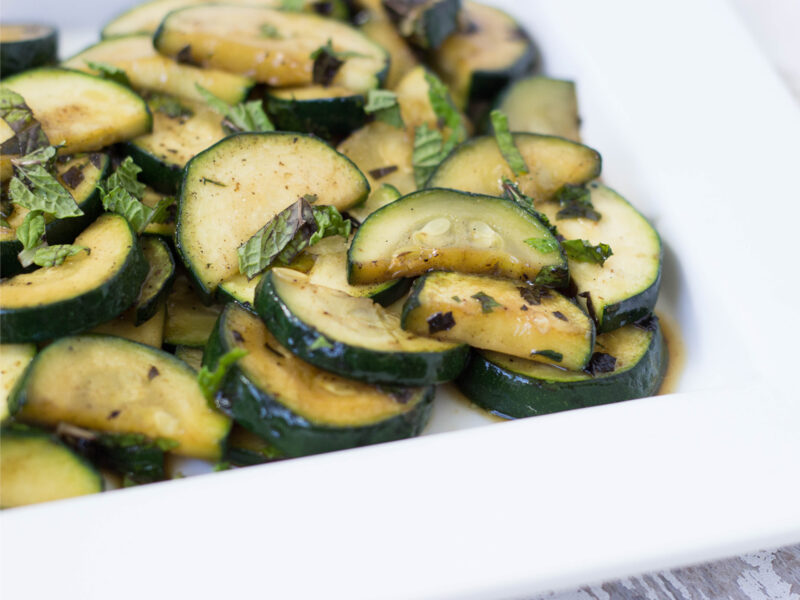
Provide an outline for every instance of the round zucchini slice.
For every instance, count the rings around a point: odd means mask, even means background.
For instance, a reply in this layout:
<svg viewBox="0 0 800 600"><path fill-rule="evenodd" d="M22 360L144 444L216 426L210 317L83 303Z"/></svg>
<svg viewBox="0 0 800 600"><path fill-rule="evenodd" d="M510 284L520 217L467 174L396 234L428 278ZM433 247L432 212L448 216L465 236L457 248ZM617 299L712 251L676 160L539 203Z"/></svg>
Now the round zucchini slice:
<svg viewBox="0 0 800 600"><path fill-rule="evenodd" d="M539 76L533 76L513 82L498 101L498 108L507 114L510 131L534 133L561 137L580 143L580 120L574 82Z"/></svg>
<svg viewBox="0 0 800 600"><path fill-rule="evenodd" d="M106 176L110 160L106 153L91 153L64 158L56 162L56 177L59 182L72 196L78 206L83 212L83 216L51 220L45 226L45 235L49 244L67 244L72 242L78 234L94 221L103 209L98 184ZM11 229L0 228L0 274L4 277L9 277L21 271L22 267L17 257L24 248L16 236L16 228L21 225L29 211L23 207L12 203L13 210L8 219Z"/></svg>
<svg viewBox="0 0 800 600"><path fill-rule="evenodd" d="M473 347L505 352L512 355L573 370L582 369L591 358L595 339L595 328L592 321L577 304L555 291L511 281L478 276L439 272L429 274L417 280L403 308L402 327L418 335L426 335L445 341L465 343Z"/></svg>
<svg viewBox="0 0 800 600"><path fill-rule="evenodd" d="M55 63L57 59L58 49L58 36L55 28L37 24L0 24L0 72L4 78L26 70Z"/></svg>
<svg viewBox="0 0 800 600"><path fill-rule="evenodd" d="M461 8L460 0L392 0L383 0L383 6L401 34L413 45L423 50L429 50L438 48L453 33L458 29L458 24Z"/></svg>
<svg viewBox="0 0 800 600"><path fill-rule="evenodd" d="M311 14L288 12L253 6L217 5L199 5L176 10L165 17L154 36L156 50L169 57L180 57L205 68L216 68L253 77L257 81L276 87L311 85L315 51L331 43L338 57L335 76L314 82L341 86L360 94L380 86L388 69L388 53L358 30L344 23Z"/></svg>
<svg viewBox="0 0 800 600"><path fill-rule="evenodd" d="M566 283L566 260L550 230L533 214L514 202L503 198L484 196L443 189L426 189L406 196L387 205L370 215L357 231L348 253L349 281L354 284L374 283L402 277L413 277L434 270L491 275L534 282L541 272L552 281ZM541 245L531 244L530 240L542 241Z"/></svg>
<svg viewBox="0 0 800 600"><path fill-rule="evenodd" d="M9 417L8 398L17 381L22 375L30 362L36 354L36 344L5 344L0 344L0 422L4 422Z"/></svg>
<svg viewBox="0 0 800 600"><path fill-rule="evenodd" d="M232 302L226 306L209 341L203 363L213 368L222 355L236 348L244 349L249 353L236 362L226 374L218 399L220 406L232 415L236 422L263 438L288 457L301 456L412 437L420 434L429 419L434 393L434 387L384 389L329 373L303 362L281 346L258 317Z"/></svg>
<svg viewBox="0 0 800 600"><path fill-rule="evenodd" d="M143 254L149 266L149 270L133 308L135 312L135 324L138 326L153 317L171 289L175 274L175 263L170 250L168 244L158 237L142 237L141 242Z"/></svg>
<svg viewBox="0 0 800 600"><path fill-rule="evenodd" d="M487 136L477 137L460 145L440 164L427 183L426 187L445 187L474 193L503 196L503 179L517 181L522 192L536 200L548 200L565 185L581 185L599 176L601 171L601 158L598 152L586 146L557 137L523 133L513 134L515 144L529 169L529 173L516 177L501 153L494 137Z"/></svg>
<svg viewBox="0 0 800 600"><path fill-rule="evenodd" d="M118 337L99 335L84 335L58 339L37 355L10 399L10 410L19 421L50 426L63 422L91 430L112 433L137 433L153 439L166 438L178 444L172 451L179 455L214 460L222 455L224 441L230 429L230 420L209 406L192 369L171 354Z"/></svg>
<svg viewBox="0 0 800 600"><path fill-rule="evenodd" d="M364 94L357 94L346 88L332 86L312 85L304 87L270 89L264 100L266 109L277 129L315 134L323 138L328 139L346 135L363 126L366 120Z"/></svg>
<svg viewBox="0 0 800 600"><path fill-rule="evenodd" d="M198 283L200 293L211 299L219 283L239 273L237 249L278 213L305 195L315 195L319 205L331 205L342 211L364 200L370 191L363 175L351 161L317 138L297 133L274 132L268 133L234 135L223 140L195 157L187 164L181 191L176 238L178 252Z"/></svg>
<svg viewBox="0 0 800 600"><path fill-rule="evenodd" d="M461 391L476 404L502 417L519 418L646 397L656 394L665 376L668 357L657 318L653 317L638 325L629 325L611 332L598 335L595 352L586 371L568 371L544 364L491 351L474 351L470 364L456 383Z"/></svg>
<svg viewBox="0 0 800 600"><path fill-rule="evenodd" d="M63 155L97 151L115 143L128 140L150 131L152 124L151 115L143 99L127 87L116 82L73 70L57 68L41 68L24 72L1 81L0 87L10 89L22 96L52 144L61 144L58 154Z"/></svg>
<svg viewBox="0 0 800 600"><path fill-rule="evenodd" d="M0 508L9 508L103 492L103 479L99 472L83 458L46 432L16 425L4 427L0 430L0 500Z"/></svg>
<svg viewBox="0 0 800 600"><path fill-rule="evenodd" d="M167 314L164 337L164 343L175 346L204 347L217 319L221 311L221 305L204 305L195 289L184 274L180 274L175 279L172 289L167 298Z"/></svg>
<svg viewBox="0 0 800 600"><path fill-rule="evenodd" d="M398 317L366 298L355 298L337 290L312 284L307 275L286 269L275 268L264 277L256 292L255 309L279 342L298 357L318 367L334 373L370 383L412 386L442 383L455 379L464 367L469 349L463 344L442 342L403 331Z"/></svg>
<svg viewBox="0 0 800 600"><path fill-rule="evenodd" d="M196 86L200 85L229 104L235 104L244 100L255 83L245 76L214 69L202 69L184 62L178 62L158 53L153 46L151 35L135 35L126 37L105 40L87 48L64 62L65 67L93 73L97 72L89 66L88 62L107 63L125 71L133 87L138 90L160 93L195 101L204 102L203 97Z"/></svg>
<svg viewBox="0 0 800 600"><path fill-rule="evenodd" d="M5 343L38 342L82 331L116 317L134 302L149 269L136 236L125 219L118 215L104 214L75 239L75 243L90 250L67 258L62 265L37 270L17 275L0 283L0 335Z"/></svg>

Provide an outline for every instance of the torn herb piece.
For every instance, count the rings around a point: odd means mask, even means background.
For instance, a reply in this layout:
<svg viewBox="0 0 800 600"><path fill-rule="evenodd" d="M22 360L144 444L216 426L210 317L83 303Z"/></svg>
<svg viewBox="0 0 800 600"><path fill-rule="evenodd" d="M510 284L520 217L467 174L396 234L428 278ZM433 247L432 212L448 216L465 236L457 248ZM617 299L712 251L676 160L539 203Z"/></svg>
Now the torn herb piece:
<svg viewBox="0 0 800 600"><path fill-rule="evenodd" d="M0 88L0 116L10 127L15 132L14 136L0 144L0 154L25 156L40 148L50 146L50 143L40 124L34 117L32 111L25 102L23 97L10 89L6 88Z"/></svg>
<svg viewBox="0 0 800 600"><path fill-rule="evenodd" d="M23 221L16 230L16 237L22 244L25 250L34 248L41 243L45 232L45 219L42 210L31 210L25 217Z"/></svg>
<svg viewBox="0 0 800 600"><path fill-rule="evenodd" d="M556 288L561 288L566 286L569 282L569 272L567 266L553 265L549 265L542 268L532 283L536 286L540 286Z"/></svg>
<svg viewBox="0 0 800 600"><path fill-rule="evenodd" d="M550 231L559 242L565 239L558 233L557 229L549 220L545 214L538 211L535 208L533 199L522 193L517 184L504 177L502 186L504 197L515 202L536 216Z"/></svg>
<svg viewBox="0 0 800 600"><path fill-rule="evenodd" d="M185 118L192 117L194 113L190 107L184 105L176 98L163 94L152 94L148 100L148 106L155 111L166 115L171 118Z"/></svg>
<svg viewBox="0 0 800 600"><path fill-rule="evenodd" d="M495 109L490 113L490 117L496 141L501 152L512 171L517 176L527 174L529 171L524 159L515 144L513 136L509 130L508 119L502 111Z"/></svg>
<svg viewBox="0 0 800 600"><path fill-rule="evenodd" d="M594 376L601 375L615 371L617 359L613 356L609 354L601 352L595 352L591 357L586 369L587 372Z"/></svg>
<svg viewBox="0 0 800 600"><path fill-rule="evenodd" d="M305 6L305 0L281 0L280 4L277 9L294 12L299 12L304 10Z"/></svg>
<svg viewBox="0 0 800 600"><path fill-rule="evenodd" d="M543 350L539 351L534 349L530 354L532 356L540 356L551 360L555 362L562 362L563 358L563 354L550 350Z"/></svg>
<svg viewBox="0 0 800 600"><path fill-rule="evenodd" d="M368 172L370 176L374 179L380 179L398 170L398 165L389 165L389 166L373 169Z"/></svg>
<svg viewBox="0 0 800 600"><path fill-rule="evenodd" d="M364 109L367 114L373 114L376 120L386 123L397 128L405 128L396 94L388 90L370 90L368 94L367 103Z"/></svg>
<svg viewBox="0 0 800 600"><path fill-rule="evenodd" d="M325 46L312 53L311 57L314 60L312 70L312 79L313 83L328 87L336 76L339 70L345 61L338 58L327 50Z"/></svg>
<svg viewBox="0 0 800 600"><path fill-rule="evenodd" d="M222 123L223 128L228 134L242 132L265 132L274 131L274 127L264 111L262 103L256 100L234 105L230 105L210 92L201 85L196 83L195 86L210 108L224 117Z"/></svg>
<svg viewBox="0 0 800 600"><path fill-rule="evenodd" d="M603 265L608 258L614 254L611 248L608 244L601 243L597 245L593 245L586 240L580 239L574 240L567 240L561 243L568 258L580 262L587 262Z"/></svg>
<svg viewBox="0 0 800 600"><path fill-rule="evenodd" d="M430 177L437 167L446 156L443 151L444 142L441 132L435 129L432 130L428 128L427 124L423 124L415 129L415 134L412 158L412 163L414 171L414 176L417 187L421 188Z"/></svg>
<svg viewBox="0 0 800 600"><path fill-rule="evenodd" d="M559 249L559 245L556 240L547 238L529 238L523 241L539 252L547 254L548 253L557 252Z"/></svg>
<svg viewBox="0 0 800 600"><path fill-rule="evenodd" d="M320 335L315 339L315 341L309 346L309 350L316 350L322 348L327 348L325 349L333 348L333 346L324 336Z"/></svg>
<svg viewBox="0 0 800 600"><path fill-rule="evenodd" d="M280 39L281 37L276 27L268 23L263 23L260 28L260 32L262 37L273 39Z"/></svg>
<svg viewBox="0 0 800 600"><path fill-rule="evenodd" d="M190 45L186 45L179 50L175 57L176 62L180 64L185 64L194 66L194 62Z"/></svg>
<svg viewBox="0 0 800 600"><path fill-rule="evenodd" d="M466 128L461 114L456 107L449 93L447 86L434 74L426 70L425 79L428 85L428 97L432 108L437 117L437 123L439 127L443 127L449 129L449 135L445 149L447 153L458 144L465 140L467 136Z"/></svg>
<svg viewBox="0 0 800 600"><path fill-rule="evenodd" d="M452 312L445 312L447 313L438 312L427 318L427 320L429 330L429 334L433 334L451 329L456 324Z"/></svg>
<svg viewBox="0 0 800 600"><path fill-rule="evenodd" d="M203 394L208 401L212 402L229 368L237 361L248 354L248 351L241 348L234 348L220 357L217 363L217 367L212 371L206 366L202 367L197 376L197 380Z"/></svg>
<svg viewBox="0 0 800 600"><path fill-rule="evenodd" d="M77 245L63 244L50 246L41 246L36 249L33 258L33 263L46 268L61 265L67 257L75 255L82 251L90 252L89 248Z"/></svg>
<svg viewBox="0 0 800 600"><path fill-rule="evenodd" d="M10 180L8 191L11 201L30 210L40 210L57 218L64 218L84 215L71 195L48 170L57 149L51 146L39 149L21 158L11 160L16 175Z"/></svg>
<svg viewBox="0 0 800 600"><path fill-rule="evenodd" d="M105 210L123 216L137 233L141 233L150 222L154 211L149 207L134 197L123 187L118 186L113 188L108 192L102 194L101 199Z"/></svg>
<svg viewBox="0 0 800 600"><path fill-rule="evenodd" d="M127 74L123 69L107 63L101 62L85 61L88 67L93 70L97 71L97 75L103 79L107 79L114 82L129 88L133 87Z"/></svg>
<svg viewBox="0 0 800 600"><path fill-rule="evenodd" d="M149 220L149 223L155 223L159 224L168 222L173 217L171 209L173 208L176 202L176 198L171 196L167 196L162 198L161 198L153 209L153 212Z"/></svg>
<svg viewBox="0 0 800 600"><path fill-rule="evenodd" d="M550 290L542 286L532 285L518 287L521 297L530 305L541 305L541 298L546 298L551 295Z"/></svg>
<svg viewBox="0 0 800 600"><path fill-rule="evenodd" d="M585 218L594 221L599 221L602 215L595 210L590 200L591 196L590 191L584 187L570 184L565 184L556 193L554 198L562 207L557 214L557 219L580 218Z"/></svg>
<svg viewBox="0 0 800 600"><path fill-rule="evenodd" d="M482 311L485 314L493 312L493 309L497 307L502 307L502 305L495 300L495 299L481 291L480 291L470 297L477 300L480 302Z"/></svg>
<svg viewBox="0 0 800 600"><path fill-rule="evenodd" d="M141 199L146 189L146 185L138 181L138 175L142 170L134 161L130 156L127 156L112 174L107 179L105 185L105 189L110 190L116 187L121 187L136 199Z"/></svg>

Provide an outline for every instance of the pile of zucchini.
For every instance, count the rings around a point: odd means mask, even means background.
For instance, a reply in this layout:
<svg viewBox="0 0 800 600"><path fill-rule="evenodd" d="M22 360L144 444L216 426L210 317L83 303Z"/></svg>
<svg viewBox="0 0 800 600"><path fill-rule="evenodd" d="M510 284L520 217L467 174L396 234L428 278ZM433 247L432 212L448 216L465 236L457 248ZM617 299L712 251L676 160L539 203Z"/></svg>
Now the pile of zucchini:
<svg viewBox="0 0 800 600"><path fill-rule="evenodd" d="M600 182L601 157L581 142L574 84L533 74L539 60L536 46L510 15L468 0L231 0L224 4L192 0L155 0L135 7L104 26L100 41L53 68L55 32L32 26L0 31L0 52L17 62L0 80L0 320L2 391L0 406L0 507L10 507L102 491L106 485L132 485L167 479L169 455L204 459L228 468L412 437L426 428L438 383L454 382L472 402L501 417L523 417L653 395L661 384L668 358L654 308L660 284L662 248L658 233L630 203Z"/></svg>

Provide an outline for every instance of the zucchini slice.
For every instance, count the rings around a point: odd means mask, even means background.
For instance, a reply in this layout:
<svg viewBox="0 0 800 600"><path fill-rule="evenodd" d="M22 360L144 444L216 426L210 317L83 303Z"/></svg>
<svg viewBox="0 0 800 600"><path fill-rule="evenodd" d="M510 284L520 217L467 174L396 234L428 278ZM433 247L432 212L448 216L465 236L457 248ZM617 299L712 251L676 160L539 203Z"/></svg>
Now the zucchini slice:
<svg viewBox="0 0 800 600"><path fill-rule="evenodd" d="M381 208L400 198L401 195L397 188L389 184L383 184L373 191L365 202L348 210L348 215L359 223L363 223L369 215Z"/></svg>
<svg viewBox="0 0 800 600"><path fill-rule="evenodd" d="M541 272L551 279L567 280L566 260L551 232L537 217L514 202L502 198L477 195L442 189L429 189L413 193L393 202L369 216L356 233L348 253L349 282L354 283L374 283L402 277L411 277L437 270L493 275L534 282ZM533 239L548 242L553 249L534 246L525 241Z"/></svg>
<svg viewBox="0 0 800 600"><path fill-rule="evenodd" d="M204 351L203 347L199 348L179 345L175 349L175 356L191 367L194 371L199 372L202 366L202 360Z"/></svg>
<svg viewBox="0 0 800 600"><path fill-rule="evenodd" d="M164 337L165 344L177 346L204 347L222 308L218 305L204 305L187 277L182 274L176 277L171 291L167 298L167 313Z"/></svg>
<svg viewBox="0 0 800 600"><path fill-rule="evenodd" d="M241 348L249 352L230 368L223 381L218 403L241 425L265 439L286 456L300 456L413 437L421 432L429 418L434 392L434 387L386 390L320 370L302 361L278 344L259 317L231 302L223 311L206 348L204 363L213 368L221 355L235 348Z"/></svg>
<svg viewBox="0 0 800 600"><path fill-rule="evenodd" d="M437 49L453 33L457 30L462 0L383 0L383 6L401 34L413 45L424 50Z"/></svg>
<svg viewBox="0 0 800 600"><path fill-rule="evenodd" d="M588 363L592 355L595 339L594 323L577 304L555 291L510 281L472 275L439 272L426 275L415 282L410 296L403 307L402 327L419 335L427 335L441 340L465 343L477 348L492 350L572 370L580 370Z"/></svg>
<svg viewBox="0 0 800 600"><path fill-rule="evenodd" d="M439 166L427 183L425 187L447 187L480 194L503 195L503 178L518 181L521 191L537 200L547 200L566 184L581 185L599 176L601 171L601 158L598 152L587 146L556 137L516 132L513 136L516 145L527 165L530 173L516 177L501 153L494 137L487 136L477 137L458 146Z"/></svg>
<svg viewBox="0 0 800 600"><path fill-rule="evenodd" d="M265 276L256 291L255 308L277 340L295 355L315 366L340 375L371 383L414 386L442 383L455 379L464 367L468 356L468 347L460 344L445 343L403 331L398 317L366 298L355 298L337 290L312 284L307 275L286 269L276 268Z"/></svg>
<svg viewBox="0 0 800 600"><path fill-rule="evenodd" d="M4 343L0 345L0 422L4 422L9 416L8 400L10 393L17 381L22 375L30 362L36 354L36 346L33 344L6 344Z"/></svg>
<svg viewBox="0 0 800 600"><path fill-rule="evenodd" d="M262 438L242 427L234 424L228 441L225 459L236 465L247 466L275 461L285 457L271 444Z"/></svg>
<svg viewBox="0 0 800 600"><path fill-rule="evenodd" d="M115 143L128 140L150 131L152 124L151 115L143 99L127 87L116 82L80 72L61 68L41 68L23 72L3 80L0 87L11 89L22 96L50 141L55 144L63 144L59 149L59 154L64 155L96 151Z"/></svg>
<svg viewBox="0 0 800 600"><path fill-rule="evenodd" d="M173 241L175 231L177 210L177 204L172 204L169 208L168 215L164 221L158 223L152 222L147 225L143 233L148 236L157 236L171 245ZM159 193L149 187L147 187L142 198L142 203L154 209L161 200L168 195Z"/></svg>
<svg viewBox="0 0 800 600"><path fill-rule="evenodd" d="M148 320L158 311L171 288L175 275L175 263L167 243L157 237L142 237L141 242L143 254L149 265L149 270L133 308L135 312L135 322L137 326Z"/></svg>
<svg viewBox="0 0 800 600"><path fill-rule="evenodd" d="M73 197L76 203L83 212L83 216L52 220L46 224L45 230L46 238L49 244L64 244L71 243L77 235L96 219L103 209L99 191L97 186L106 175L110 161L106 153L93 153L61 158L56 164L55 175L58 180ZM16 236L16 228L20 226L29 211L25 208L12 203L13 210L7 219L12 228L0 228L0 273L4 277L9 277L21 271L22 267L17 257L23 248Z"/></svg>
<svg viewBox="0 0 800 600"><path fill-rule="evenodd" d="M55 63L57 59L58 49L58 37L57 30L53 27L37 24L0 24L0 72L4 78L26 70Z"/></svg>
<svg viewBox="0 0 800 600"><path fill-rule="evenodd" d="M0 508L9 508L103 492L104 487L103 478L93 466L47 432L16 425L11 427L3 427L0 431L0 501Z"/></svg>
<svg viewBox="0 0 800 600"><path fill-rule="evenodd" d="M343 211L367 198L369 187L364 177L351 161L317 138L297 133L274 132L257 134L241 134L229 137L193 158L187 165L181 191L176 240L178 252L198 283L200 293L208 298L212 297L219 283L239 273L237 249L278 213L306 194L317 195L319 205L331 205Z"/></svg>
<svg viewBox="0 0 800 600"><path fill-rule="evenodd" d="M385 85L389 89L394 89L406 73L418 66L419 62L415 54L391 22L380 0L356 0L361 10L356 16L355 22L359 24L359 29L370 39L385 49L390 54L390 63Z"/></svg>
<svg viewBox="0 0 800 600"><path fill-rule="evenodd" d="M167 15L154 36L154 45L161 54L174 57L180 56L199 66L217 68L247 76L274 87L300 86L312 83L312 53L330 42L343 61L329 83L359 92L379 87L388 69L388 53L356 29L344 23L314 15L281 11L258 7L229 5L200 5L177 10Z"/></svg>
<svg viewBox="0 0 800 600"><path fill-rule="evenodd" d="M555 202L537 202L536 207L548 216L561 234L568 239L584 239L593 244L607 243L614 253L603 265L569 260L569 272L577 288L578 300L596 321L598 332L606 332L636 321L651 313L657 300L661 280L662 246L659 234L633 206L613 190L600 184L590 183L589 187L593 207L602 215L599 221L581 218L557 219L560 206Z"/></svg>
<svg viewBox="0 0 800 600"><path fill-rule="evenodd" d="M126 311L116 318L92 328L88 333L117 336L142 344L156 348L161 348L164 338L166 311L163 304L158 307L156 312L147 320L141 323L136 323L136 309L132 308Z"/></svg>
<svg viewBox="0 0 800 600"><path fill-rule="evenodd" d="M457 383L461 391L476 404L497 415L509 418L519 418L651 396L657 392L663 380L667 364L667 353L657 319L648 320L648 328L629 325L611 332L597 335L596 352L590 364L599 366L594 375L583 371L567 371L532 361L490 351L477 351Z"/></svg>
<svg viewBox="0 0 800 600"><path fill-rule="evenodd" d="M312 85L307 87L277 88L269 91L264 100L266 109L277 129L287 131L295 131L314 134L326 139L347 135L365 124L366 119L364 95L353 92L347 88L332 86Z"/></svg>
<svg viewBox="0 0 800 600"><path fill-rule="evenodd" d="M534 76L514 81L499 99L498 108L507 115L510 130L562 137L580 143L580 120L574 82L539 76Z"/></svg>
<svg viewBox="0 0 800 600"><path fill-rule="evenodd" d="M118 337L94 335L64 337L49 345L37 355L10 399L11 412L21 421L53 426L61 422L100 432L138 433L153 439L166 438L178 443L173 452L180 455L214 460L219 458L230 427L229 419L210 408L197 381L195 372L171 354Z"/></svg>
<svg viewBox="0 0 800 600"><path fill-rule="evenodd" d="M151 99L148 103L153 115L153 128L151 132L132 140L125 145L127 152L142 169L140 179L158 191L167 194L175 194L179 188L185 165L192 157L213 145L227 136L222 124L222 117L204 103L184 100L171 99L178 104L169 107L181 110L178 114L163 108L163 96Z"/></svg>
<svg viewBox="0 0 800 600"><path fill-rule="evenodd" d="M105 213L75 239L75 243L90 250L67 258L62 265L20 274L0 282L0 335L5 343L38 342L82 331L116 317L134 302L148 271L148 267L135 234L123 216Z"/></svg>
<svg viewBox="0 0 800 600"><path fill-rule="evenodd" d="M154 47L151 35L137 35L102 41L89 47L65 61L64 66L83 71L94 73L88 62L106 63L124 70L133 87L138 90L161 93L199 102L205 101L195 85L199 85L230 104L235 104L244 100L255 83L245 76L214 69L204 69L182 62L178 62L158 53Z"/></svg>
<svg viewBox="0 0 800 600"><path fill-rule="evenodd" d="M463 4L461 30L450 36L432 55L432 65L448 85L458 106L464 109L470 104L481 101L492 101L498 92L513 80L532 70L539 59L539 53L528 36L512 17L496 8L465 0Z"/></svg>

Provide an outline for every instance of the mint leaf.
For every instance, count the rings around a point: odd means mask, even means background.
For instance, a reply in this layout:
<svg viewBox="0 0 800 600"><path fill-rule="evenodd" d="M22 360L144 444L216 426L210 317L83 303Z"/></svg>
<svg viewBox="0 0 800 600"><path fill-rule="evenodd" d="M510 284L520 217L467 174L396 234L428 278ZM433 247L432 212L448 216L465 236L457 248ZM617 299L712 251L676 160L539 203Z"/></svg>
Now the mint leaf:
<svg viewBox="0 0 800 600"><path fill-rule="evenodd" d="M562 245L568 258L580 262L588 262L603 265L608 258L614 254L611 248L608 244L601 243L597 245L593 245L586 240L580 239L562 241Z"/></svg>
<svg viewBox="0 0 800 600"><path fill-rule="evenodd" d="M482 311L485 314L493 312L493 309L497 307L501 307L503 306L490 296L481 291L480 291L470 297L479 301L481 305Z"/></svg>
<svg viewBox="0 0 800 600"><path fill-rule="evenodd" d="M220 357L218 361L216 369L212 371L206 366L202 367L197 376L198 383L206 399L211 402L218 391L224 377L230 367L237 361L248 354L248 351L241 348L234 348Z"/></svg>
<svg viewBox="0 0 800 600"><path fill-rule="evenodd" d="M101 200L105 210L123 216L137 233L141 233L156 217L162 218L165 212L175 199L169 197L161 199L154 210L140 201L146 190L146 185L138 181L137 177L141 169L130 157L126 157L113 174L107 178L103 185L99 186L101 190Z"/></svg>
<svg viewBox="0 0 800 600"><path fill-rule="evenodd" d="M127 156L117 168L114 173L107 178L106 183L106 189L110 190L116 187L121 187L136 199L141 199L145 193L146 185L138 181L138 175L142 170L133 160L130 156Z"/></svg>
<svg viewBox="0 0 800 600"><path fill-rule="evenodd" d="M558 232L556 227L552 225L548 218L545 214L540 212L535 209L533 199L522 193L517 184L513 183L508 178L503 178L503 189L504 197L509 199L515 202L527 210L535 216L547 227L557 240L562 240L563 238Z"/></svg>
<svg viewBox="0 0 800 600"><path fill-rule="evenodd" d="M322 348L332 348L333 346L323 335L319 335L311 345L309 346L309 350L316 350Z"/></svg>
<svg viewBox="0 0 800 600"><path fill-rule="evenodd" d="M556 240L547 238L529 238L523 241L539 252L546 254L558 251L559 245Z"/></svg>
<svg viewBox="0 0 800 600"><path fill-rule="evenodd" d="M171 118L185 118L192 117L194 113L191 108L184 105L176 98L162 94L153 94L148 100L148 106L154 111L162 113Z"/></svg>
<svg viewBox="0 0 800 600"><path fill-rule="evenodd" d="M115 82L131 89L132 86L129 78L125 71L113 65L107 63L101 62L85 61L89 68L98 72L97 74L102 78Z"/></svg>
<svg viewBox="0 0 800 600"><path fill-rule="evenodd" d="M496 109L491 111L490 117L493 128L496 141L501 152L512 171L517 176L527 174L529 171L524 159L516 146L514 142L513 135L509 132L508 118L502 111Z"/></svg>
<svg viewBox="0 0 800 600"><path fill-rule="evenodd" d="M556 192L554 198L562 207L557 214L557 219L578 218L585 218L594 221L599 221L602 215L595 210L591 202L591 195L589 190L582 186L578 186L569 184L566 184Z"/></svg>
<svg viewBox="0 0 800 600"><path fill-rule="evenodd" d="M74 255L84 250L89 253L90 249L79 245L62 244L50 246L41 246L36 249L33 258L33 263L43 267L51 267L61 265L67 257Z"/></svg>
<svg viewBox="0 0 800 600"><path fill-rule="evenodd" d="M154 208L149 223L166 223L171 217L169 209L175 204L176 198L171 196L167 196L160 199Z"/></svg>
<svg viewBox="0 0 800 600"><path fill-rule="evenodd" d="M370 90L368 94L367 103L364 109L367 114L374 114L376 120L383 122L398 128L405 128L396 94L388 90Z"/></svg>
<svg viewBox="0 0 800 600"><path fill-rule="evenodd" d="M234 105L230 105L200 85L196 83L195 87L203 97L210 108L224 117L222 124L223 128L228 134L242 132L265 132L274 131L274 127L264 111L262 103L256 100Z"/></svg>
<svg viewBox="0 0 800 600"><path fill-rule="evenodd" d="M428 128L427 124L423 124L415 129L414 147L412 157L412 163L414 171L414 176L417 187L421 188L430 177L445 157L443 135L437 130Z"/></svg>
<svg viewBox="0 0 800 600"><path fill-rule="evenodd" d="M268 23L263 23L260 28L260 32L262 37L274 39L281 39L281 36L276 27Z"/></svg>
<svg viewBox="0 0 800 600"><path fill-rule="evenodd" d="M15 174L10 181L8 190L11 201L32 211L39 210L52 215L57 218L80 216L84 214L70 194L47 169L54 158L56 151L55 147L49 146L34 151L20 158L11 159Z"/></svg>
<svg viewBox="0 0 800 600"><path fill-rule="evenodd" d="M428 97L434 112L437 116L439 128L445 127L450 130L449 136L443 146L443 153L446 157L454 147L466 139L467 133L462 117L451 98L447 86L437 77L433 73L426 71L425 77L429 90Z"/></svg>
<svg viewBox="0 0 800 600"><path fill-rule="evenodd" d="M13 155L27 155L37 149L49 146L50 143L40 124L34 117L32 111L25 102L23 97L9 88L0 87L0 116L11 128L16 133L13 137L0 144L0 154Z"/></svg>
<svg viewBox="0 0 800 600"><path fill-rule="evenodd" d="M278 7L279 10L283 10L287 11L298 12L303 11L305 7L305 0L281 0L280 4Z"/></svg>
<svg viewBox="0 0 800 600"><path fill-rule="evenodd" d="M150 222L154 211L133 196L124 187L118 186L113 188L108 192L102 194L102 202L105 210L125 217L131 226L137 233L141 233Z"/></svg>
<svg viewBox="0 0 800 600"><path fill-rule="evenodd" d="M320 206L318 207L313 207L312 210L317 227L317 231L313 233L309 239L308 245L310 246L315 244L324 238L338 235L347 239L350 235L352 227L352 222L343 218L337 209L332 206Z"/></svg>
<svg viewBox="0 0 800 600"><path fill-rule="evenodd" d="M28 213L20 226L16 229L16 237L22 243L24 250L29 250L40 245L45 232L45 219L42 210L33 210Z"/></svg>

